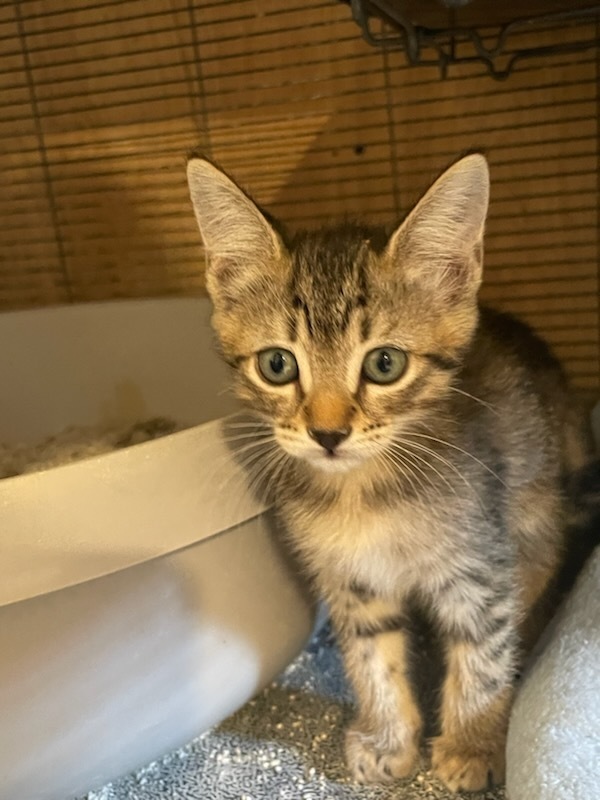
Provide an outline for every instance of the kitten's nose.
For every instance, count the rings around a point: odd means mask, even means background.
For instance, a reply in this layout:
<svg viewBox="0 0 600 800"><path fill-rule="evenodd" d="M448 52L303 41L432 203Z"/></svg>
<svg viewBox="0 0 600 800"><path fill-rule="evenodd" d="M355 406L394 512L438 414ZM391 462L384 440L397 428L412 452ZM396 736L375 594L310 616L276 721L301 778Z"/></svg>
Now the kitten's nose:
<svg viewBox="0 0 600 800"><path fill-rule="evenodd" d="M309 428L308 432L311 437L326 450L331 454L333 454L337 446L350 435L351 429L347 428L334 430L324 430Z"/></svg>

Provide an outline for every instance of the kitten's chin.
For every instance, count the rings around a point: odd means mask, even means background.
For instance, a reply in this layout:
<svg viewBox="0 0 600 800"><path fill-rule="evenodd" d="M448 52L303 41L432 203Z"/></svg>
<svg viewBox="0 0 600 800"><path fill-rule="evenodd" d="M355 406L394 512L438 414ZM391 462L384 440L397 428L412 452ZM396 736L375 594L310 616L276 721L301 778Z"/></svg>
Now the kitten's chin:
<svg viewBox="0 0 600 800"><path fill-rule="evenodd" d="M330 474L340 474L352 471L362 464L363 460L352 455L341 453L332 455L324 453L322 455L307 457L305 459L309 465L319 471Z"/></svg>

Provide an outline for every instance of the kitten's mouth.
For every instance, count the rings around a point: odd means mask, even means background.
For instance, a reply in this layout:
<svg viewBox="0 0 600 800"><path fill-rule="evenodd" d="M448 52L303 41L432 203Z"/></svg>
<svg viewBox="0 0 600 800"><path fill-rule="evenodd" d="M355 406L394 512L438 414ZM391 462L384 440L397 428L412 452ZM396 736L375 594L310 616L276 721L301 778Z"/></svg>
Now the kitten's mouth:
<svg viewBox="0 0 600 800"><path fill-rule="evenodd" d="M361 459L350 453L336 450L332 451L328 450L322 450L307 458L313 466L325 472L345 472L357 466L361 463Z"/></svg>
<svg viewBox="0 0 600 800"><path fill-rule="evenodd" d="M364 455L348 447L327 449L320 446L298 446L295 441L284 438L278 443L290 455L308 464L313 468L328 473L339 473L346 472L358 466L364 462Z"/></svg>

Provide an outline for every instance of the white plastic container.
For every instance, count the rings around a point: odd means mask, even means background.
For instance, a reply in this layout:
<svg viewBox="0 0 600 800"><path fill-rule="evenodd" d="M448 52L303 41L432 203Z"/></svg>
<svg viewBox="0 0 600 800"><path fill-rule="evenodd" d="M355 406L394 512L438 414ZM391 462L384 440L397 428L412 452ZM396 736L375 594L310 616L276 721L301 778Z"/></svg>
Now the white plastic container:
<svg viewBox="0 0 600 800"><path fill-rule="evenodd" d="M245 489L244 479L222 439L219 418L236 409L225 369L213 353L207 301L175 299L106 303L0 314L0 442L38 441L69 426L126 423L163 415L193 427L166 437L64 466L0 481L0 800L62 800L85 793L185 742L234 711L285 666L302 647L311 629L312 611L304 589L280 552L272 516Z"/></svg>

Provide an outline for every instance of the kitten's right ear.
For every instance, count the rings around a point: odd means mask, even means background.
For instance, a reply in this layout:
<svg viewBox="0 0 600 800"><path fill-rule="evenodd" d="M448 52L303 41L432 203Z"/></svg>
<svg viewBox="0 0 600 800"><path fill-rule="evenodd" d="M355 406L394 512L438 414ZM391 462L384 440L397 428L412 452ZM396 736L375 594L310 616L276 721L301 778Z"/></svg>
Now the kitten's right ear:
<svg viewBox="0 0 600 800"><path fill-rule="evenodd" d="M208 291L214 303L220 305L234 301L253 283L271 273L280 265L283 247L279 236L252 200L224 173L205 158L192 156L187 164L187 177L193 207L208 258L206 282Z"/></svg>

